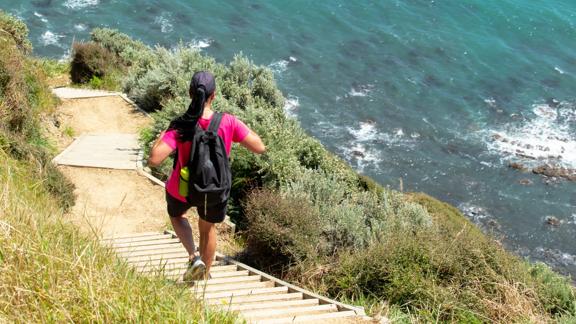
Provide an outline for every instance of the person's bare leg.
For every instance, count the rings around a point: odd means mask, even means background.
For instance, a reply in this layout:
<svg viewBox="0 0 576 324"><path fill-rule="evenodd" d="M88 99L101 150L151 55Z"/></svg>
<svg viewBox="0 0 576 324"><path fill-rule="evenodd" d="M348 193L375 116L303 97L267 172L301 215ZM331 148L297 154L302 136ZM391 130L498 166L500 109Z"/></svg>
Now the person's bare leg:
<svg viewBox="0 0 576 324"><path fill-rule="evenodd" d="M174 229L178 237L185 248L189 255L189 259L191 260L194 258L196 249L195 246L192 233L192 229L189 222L187 218L183 215L179 217L170 217L171 222Z"/></svg>
<svg viewBox="0 0 576 324"><path fill-rule="evenodd" d="M200 255L202 259L206 266L206 274L208 274L214 258L216 250L217 236L215 224L203 220L200 217L199 220L200 244Z"/></svg>

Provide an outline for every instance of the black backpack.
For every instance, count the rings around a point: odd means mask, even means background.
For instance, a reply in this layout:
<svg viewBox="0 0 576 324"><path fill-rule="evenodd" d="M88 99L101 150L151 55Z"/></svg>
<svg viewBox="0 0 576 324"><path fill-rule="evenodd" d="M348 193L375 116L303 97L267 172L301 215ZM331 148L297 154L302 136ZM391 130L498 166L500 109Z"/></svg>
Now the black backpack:
<svg viewBox="0 0 576 324"><path fill-rule="evenodd" d="M189 203L195 206L201 206L205 208L222 204L227 202L231 188L231 172L224 142L222 138L217 134L222 117L222 113L214 113L206 132L197 123L192 143L189 160L187 166L189 171L188 192L186 199Z"/></svg>

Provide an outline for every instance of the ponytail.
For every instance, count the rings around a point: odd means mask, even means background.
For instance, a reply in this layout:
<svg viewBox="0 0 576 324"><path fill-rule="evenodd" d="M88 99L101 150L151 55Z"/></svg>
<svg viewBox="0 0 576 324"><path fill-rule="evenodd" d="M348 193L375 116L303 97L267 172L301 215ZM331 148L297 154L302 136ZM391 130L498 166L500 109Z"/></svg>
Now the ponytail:
<svg viewBox="0 0 576 324"><path fill-rule="evenodd" d="M182 115L172 120L168 129L173 129L177 130L181 141L189 141L193 140L194 134L199 120L203 113L207 98L213 94L215 90L215 81L213 76L210 72L201 71L194 74L190 84L189 93L192 100L186 112Z"/></svg>

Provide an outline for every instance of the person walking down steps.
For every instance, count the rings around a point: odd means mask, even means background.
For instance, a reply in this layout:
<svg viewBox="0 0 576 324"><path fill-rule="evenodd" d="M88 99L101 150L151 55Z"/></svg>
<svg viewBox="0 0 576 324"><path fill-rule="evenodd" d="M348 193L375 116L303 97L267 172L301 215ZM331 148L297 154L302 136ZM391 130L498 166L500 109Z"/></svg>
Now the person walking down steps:
<svg viewBox="0 0 576 324"><path fill-rule="evenodd" d="M189 264L183 279L188 282L207 278L215 255L217 242L215 224L224 221L231 184L231 176L229 164L229 158L232 142L237 142L254 153L261 154L265 152L265 147L260 137L240 120L231 114L214 112L211 107L215 97L216 85L214 77L210 72L202 71L194 74L190 84L189 93L192 100L186 112L181 116L173 120L167 130L163 131L153 145L148 160L148 166L158 166L176 150L174 167L171 175L166 183L166 196L167 208L173 228L189 255ZM192 207L196 207L199 216L198 225L200 236L199 255L196 250L189 221L183 214Z"/></svg>

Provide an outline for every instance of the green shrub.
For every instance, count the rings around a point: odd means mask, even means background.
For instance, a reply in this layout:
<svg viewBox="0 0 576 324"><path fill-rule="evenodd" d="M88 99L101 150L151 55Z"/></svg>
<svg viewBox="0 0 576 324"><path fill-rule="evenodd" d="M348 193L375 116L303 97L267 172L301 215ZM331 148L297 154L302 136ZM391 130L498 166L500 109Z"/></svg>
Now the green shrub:
<svg viewBox="0 0 576 324"><path fill-rule="evenodd" d="M132 39L128 36L115 30L104 28L97 28L91 31L91 40L99 44L117 56L123 65L132 66L143 69L147 68L152 59L152 52L150 48L143 43Z"/></svg>
<svg viewBox="0 0 576 324"><path fill-rule="evenodd" d="M108 74L111 71L115 64L114 56L108 50L96 43L92 42L86 43L73 43L73 49L70 73L72 82L77 83L88 83L93 77L101 78Z"/></svg>
<svg viewBox="0 0 576 324"><path fill-rule="evenodd" d="M260 256L252 258L252 263L260 258L260 265L269 266L271 261L277 264L284 265L301 261L316 255L323 245L321 235L321 217L319 211L305 200L289 197L284 197L278 193L268 190L256 190L251 193L246 201L247 218L250 223L246 233L247 242L251 255Z"/></svg>
<svg viewBox="0 0 576 324"><path fill-rule="evenodd" d="M32 45L28 39L28 29L25 23L13 16L1 10L0 11L0 34L6 34L10 36L14 41L18 47L23 53L27 54L31 53L32 49Z"/></svg>

